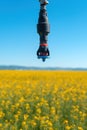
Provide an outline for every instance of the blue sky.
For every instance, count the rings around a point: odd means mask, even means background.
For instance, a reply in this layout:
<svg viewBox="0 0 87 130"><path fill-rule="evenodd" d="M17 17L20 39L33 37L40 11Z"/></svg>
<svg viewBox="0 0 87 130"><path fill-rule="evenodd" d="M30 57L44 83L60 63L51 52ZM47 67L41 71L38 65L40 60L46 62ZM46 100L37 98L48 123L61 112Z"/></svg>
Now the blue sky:
<svg viewBox="0 0 87 130"><path fill-rule="evenodd" d="M44 63L40 60L37 59L36 52L39 46L39 35L37 34L36 25L38 20L39 10L39 4L38 0L3 0L1 1L0 2L0 65L15 65L36 66L40 66L44 67L49 66L72 67L87 67L87 0L49 0L49 4L47 7L48 14L49 20L51 27L51 32L48 37L48 41L50 53L51 54L49 59Z"/></svg>

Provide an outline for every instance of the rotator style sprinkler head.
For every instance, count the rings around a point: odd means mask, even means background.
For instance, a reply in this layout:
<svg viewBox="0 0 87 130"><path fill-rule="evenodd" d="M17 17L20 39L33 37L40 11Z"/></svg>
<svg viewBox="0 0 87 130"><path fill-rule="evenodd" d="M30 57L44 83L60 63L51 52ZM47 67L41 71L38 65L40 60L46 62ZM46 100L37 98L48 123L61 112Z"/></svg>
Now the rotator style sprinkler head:
<svg viewBox="0 0 87 130"><path fill-rule="evenodd" d="M37 51L37 55L38 59L42 59L43 63L50 55L50 52L49 51L47 42L48 40L48 35L50 32L50 26L48 20L46 6L48 3L48 1L46 0L39 0L40 4L40 9L38 22L37 27L37 33L38 33L40 37L40 41L39 48Z"/></svg>

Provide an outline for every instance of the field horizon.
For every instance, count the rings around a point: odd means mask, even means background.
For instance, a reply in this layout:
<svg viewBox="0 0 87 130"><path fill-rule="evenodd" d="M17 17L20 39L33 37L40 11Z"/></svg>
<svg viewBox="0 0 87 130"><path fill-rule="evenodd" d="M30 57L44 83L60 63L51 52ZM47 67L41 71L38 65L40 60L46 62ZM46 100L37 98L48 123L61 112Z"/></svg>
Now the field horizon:
<svg viewBox="0 0 87 130"><path fill-rule="evenodd" d="M79 71L87 71L87 68L83 67L54 67L56 66L52 67L48 66L47 67L35 66L29 66L15 65L0 65L0 70L67 70L65 71L69 70L72 71L70 70Z"/></svg>

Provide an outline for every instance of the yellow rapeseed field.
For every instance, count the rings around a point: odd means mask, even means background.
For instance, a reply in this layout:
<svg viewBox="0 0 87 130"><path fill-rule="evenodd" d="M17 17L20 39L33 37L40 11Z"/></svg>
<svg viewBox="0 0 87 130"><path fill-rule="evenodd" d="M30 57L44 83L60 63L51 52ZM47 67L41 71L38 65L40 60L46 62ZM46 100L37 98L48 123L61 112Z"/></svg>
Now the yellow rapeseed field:
<svg viewBox="0 0 87 130"><path fill-rule="evenodd" d="M59 71L0 71L0 130L87 130L87 72Z"/></svg>

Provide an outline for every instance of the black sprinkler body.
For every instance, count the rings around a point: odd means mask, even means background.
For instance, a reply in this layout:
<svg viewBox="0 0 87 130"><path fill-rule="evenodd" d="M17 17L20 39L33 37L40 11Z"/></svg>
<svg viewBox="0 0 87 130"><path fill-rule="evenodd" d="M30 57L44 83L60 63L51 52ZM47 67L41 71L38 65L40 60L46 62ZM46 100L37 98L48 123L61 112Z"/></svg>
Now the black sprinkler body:
<svg viewBox="0 0 87 130"><path fill-rule="evenodd" d="M49 54L48 43L47 45L48 37L47 39L49 32L50 34L50 26L48 20L46 6L48 3L48 1L46 0L39 0L40 2L40 10L38 22L37 27L37 33L39 34L40 38L40 42L39 49L37 51L37 56L40 60L40 58L44 61L49 57L50 53Z"/></svg>

